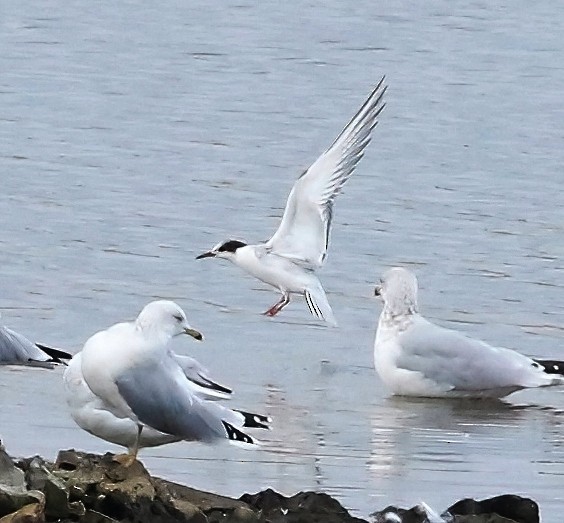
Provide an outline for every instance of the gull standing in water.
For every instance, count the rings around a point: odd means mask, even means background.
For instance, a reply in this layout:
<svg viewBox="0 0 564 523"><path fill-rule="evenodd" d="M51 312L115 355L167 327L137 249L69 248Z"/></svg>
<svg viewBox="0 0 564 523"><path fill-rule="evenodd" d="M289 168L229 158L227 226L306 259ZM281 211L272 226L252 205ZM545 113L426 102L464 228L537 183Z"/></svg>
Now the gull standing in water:
<svg viewBox="0 0 564 523"><path fill-rule="evenodd" d="M185 314L179 306L172 301L160 300L149 303L134 322L120 323L93 335L85 344L80 354L76 356L65 376L67 399L77 424L86 430L104 439L128 447L129 453L115 458L125 465L130 465L136 458L139 448L181 440L211 442L223 439L236 443L251 445L257 443L252 437L243 432L242 428L268 428L269 417L226 408L208 398L228 397L230 390L213 382L197 361L176 356L167 346L171 337L186 334L201 341L202 335L188 325ZM84 405L72 395L77 392L82 395Z"/></svg>
<svg viewBox="0 0 564 523"><path fill-rule="evenodd" d="M95 436L118 445L126 447L132 454L137 436L137 425L131 418L127 417L120 418L107 408L105 403L92 392L84 379L81 368L82 357L80 351L69 362L63 376L67 402L73 420L84 430ZM174 357L182 369L186 377L191 381L195 392L201 399L212 400L229 399L232 393L231 389L217 383L210 378L207 370L195 360L186 356L182 356L172 353ZM181 438L155 430L149 427L145 427L141 434L138 444L139 448L153 447L179 441Z"/></svg>
<svg viewBox="0 0 564 523"><path fill-rule="evenodd" d="M197 259L212 257L228 259L253 276L279 290L282 295L280 300L264 313L269 316L275 316L290 302L290 293L303 294L312 315L335 326L336 322L322 285L313 272L325 263L329 242L334 200L353 172L371 138L371 132L378 122L378 117L385 106L383 99L386 88L383 77L360 109L332 144L298 179L290 192L279 228L266 243L251 245L232 239L217 244L211 250L199 255Z"/></svg>
<svg viewBox="0 0 564 523"><path fill-rule="evenodd" d="M72 354L40 344L32 342L22 335L0 324L0 365L19 365L51 368L58 364L64 364L64 360L72 358Z"/></svg>
<svg viewBox="0 0 564 523"><path fill-rule="evenodd" d="M384 383L395 395L433 397L500 398L522 389L564 384L564 362L552 360L535 360L509 349L492 346L453 330L447 329L432 323L419 314L417 299L418 284L415 275L406 269L395 267L386 272L375 290L375 294L384 300L384 308L379 319L374 350L375 368Z"/></svg>

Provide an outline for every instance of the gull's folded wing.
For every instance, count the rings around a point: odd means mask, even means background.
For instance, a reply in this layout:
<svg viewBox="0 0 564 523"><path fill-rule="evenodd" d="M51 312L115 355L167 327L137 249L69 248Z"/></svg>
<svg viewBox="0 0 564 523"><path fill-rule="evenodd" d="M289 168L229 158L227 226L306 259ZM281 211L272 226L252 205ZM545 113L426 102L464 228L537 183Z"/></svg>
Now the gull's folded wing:
<svg viewBox="0 0 564 523"><path fill-rule="evenodd" d="M542 367L529 358L515 351L503 348L494 347L457 331L446 329L429 322L420 317L417 322L400 335L401 353L397 359L398 366L413 371L421 372L424 376L448 390L470 391L495 389L533 387L551 384L552 379L543 371Z"/></svg>
<svg viewBox="0 0 564 523"><path fill-rule="evenodd" d="M22 335L6 327L0 326L0 364L5 364L36 365L49 367L54 360L48 355L37 347L30 341Z"/></svg>
<svg viewBox="0 0 564 523"><path fill-rule="evenodd" d="M197 361L191 357L178 355L173 353L174 357L188 379L196 385L194 392L204 399L212 400L215 399L226 399L230 398L232 394L232 390L212 380L209 375L208 370Z"/></svg>

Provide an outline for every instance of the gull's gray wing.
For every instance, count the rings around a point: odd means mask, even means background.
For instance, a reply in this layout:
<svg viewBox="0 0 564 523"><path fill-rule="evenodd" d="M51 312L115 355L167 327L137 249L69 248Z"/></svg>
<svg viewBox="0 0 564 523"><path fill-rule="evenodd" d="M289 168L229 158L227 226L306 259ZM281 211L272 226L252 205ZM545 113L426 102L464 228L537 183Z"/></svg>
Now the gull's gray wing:
<svg viewBox="0 0 564 523"><path fill-rule="evenodd" d="M84 379L81 368L81 361L82 355L79 351L70 361L63 374L63 381L66 399L73 420L84 430L107 441L133 449L137 434L137 425L130 417L117 417L107 408L103 400L93 393ZM142 432L140 442L140 447L151 447L179 441L179 438L146 427Z"/></svg>
<svg viewBox="0 0 564 523"><path fill-rule="evenodd" d="M125 371L116 380L119 392L140 422L162 432L174 435L186 440L193 440L209 442L217 438L228 438L229 435L221 415L222 409L231 412L214 403L201 400L192 391L182 370L173 358L167 357L162 360L135 366Z"/></svg>
<svg viewBox="0 0 564 523"><path fill-rule="evenodd" d="M495 389L534 387L551 384L552 380L542 369L540 365L524 355L508 349L495 347L456 331L440 327L420 317L404 332L399 335L401 350L396 362L400 368L420 372L426 377L450 390L469 391Z"/></svg>
<svg viewBox="0 0 564 523"><path fill-rule="evenodd" d="M52 359L37 347L30 341L22 335L4 326L0 326L0 364L5 365L17 364L26 365L51 366Z"/></svg>
<svg viewBox="0 0 564 523"><path fill-rule="evenodd" d="M186 377L198 387L194 390L201 398L210 400L217 399L229 399L232 393L232 390L212 380L209 376L208 370L197 361L191 357L170 353L182 369Z"/></svg>
<svg viewBox="0 0 564 523"><path fill-rule="evenodd" d="M387 87L383 85L383 77L360 109L332 144L302 175L295 183L288 198L283 217L278 229L266 245L273 252L310 268L318 268L323 264L328 246L332 215L333 201L353 172L371 138L371 132L378 122L378 117L384 107L383 97Z"/></svg>

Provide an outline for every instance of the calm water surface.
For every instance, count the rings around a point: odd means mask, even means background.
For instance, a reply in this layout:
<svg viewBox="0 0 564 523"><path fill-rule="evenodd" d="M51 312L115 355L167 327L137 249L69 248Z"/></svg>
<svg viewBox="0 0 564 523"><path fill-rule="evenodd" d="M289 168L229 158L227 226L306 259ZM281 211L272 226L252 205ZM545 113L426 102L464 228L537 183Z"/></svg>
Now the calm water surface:
<svg viewBox="0 0 564 523"><path fill-rule="evenodd" d="M408 505L423 500L440 509L465 496L483 497L511 491L539 500L545 521L557 521L564 507L564 397L561 389L517 393L505 404L410 401L389 398L372 369L372 343L380 305L372 296L374 282L388 266L411 265L420 278L422 311L442 324L536 356L564 357L564 61L564 5L553 2L442 2L408 7L402 2L314 2L292 3L231 1L217 7L206 2L41 2L7 1L0 19L0 212L1 311L4 323L34 339L76 350L92 333L117 321L134 317L145 303L160 296L177 300L207 339L204 344L177 342L175 350L195 356L237 391L232 404L269 413L276 421L262 451L246 452L234 447L178 444L142 452L142 460L154 474L235 497L270 486L288 494L307 488L328 491L360 517L389 503ZM389 78L388 104L365 158L337 202L329 260L321 275L341 328L332 330L314 322L300 299L275 320L259 316L278 296L225 262L195 262L194 256L228 236L264 241L274 230L295 177L328 146L383 73ZM60 372L3 371L0 376L0 432L11 454L55 456L59 449L72 447L97 452L118 449L77 429L65 409Z"/></svg>

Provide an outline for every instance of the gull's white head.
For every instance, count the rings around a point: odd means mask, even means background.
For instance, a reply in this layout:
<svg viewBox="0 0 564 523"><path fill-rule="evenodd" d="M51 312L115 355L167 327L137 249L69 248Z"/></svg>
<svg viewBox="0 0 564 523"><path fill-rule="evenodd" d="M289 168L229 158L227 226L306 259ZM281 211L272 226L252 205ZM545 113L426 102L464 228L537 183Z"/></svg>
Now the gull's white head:
<svg viewBox="0 0 564 523"><path fill-rule="evenodd" d="M175 302L167 300L160 300L151 302L143 308L136 320L137 327L143 331L155 333L169 338L183 334L187 334L198 340L202 340L203 336L200 332L190 327L187 321L185 313Z"/></svg>
<svg viewBox="0 0 564 523"><path fill-rule="evenodd" d="M215 257L219 258L230 259L234 258L236 253L238 249L247 245L246 243L238 240L231 239L224 241L217 244L209 251L203 253L197 256L196 259L201 259L209 257Z"/></svg>
<svg viewBox="0 0 564 523"><path fill-rule="evenodd" d="M381 297L384 302L385 309L394 316L401 314L410 314L418 311L417 299L418 283L415 275L407 269L396 267L386 271L375 289L375 295Z"/></svg>

